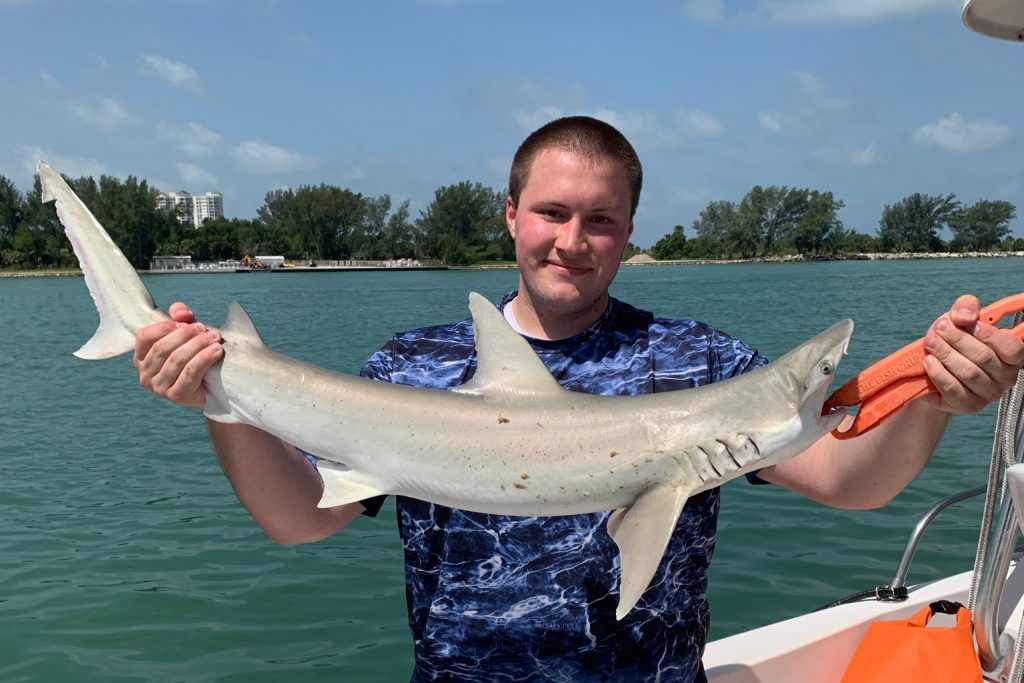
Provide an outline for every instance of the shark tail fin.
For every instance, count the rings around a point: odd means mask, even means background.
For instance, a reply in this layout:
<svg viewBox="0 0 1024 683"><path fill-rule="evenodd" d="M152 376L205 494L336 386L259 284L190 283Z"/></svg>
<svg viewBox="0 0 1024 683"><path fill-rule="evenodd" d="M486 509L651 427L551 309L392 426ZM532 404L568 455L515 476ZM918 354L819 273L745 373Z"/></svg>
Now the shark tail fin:
<svg viewBox="0 0 1024 683"><path fill-rule="evenodd" d="M680 514L690 494L690 488L662 484L650 489L638 497L630 507L617 510L608 518L607 531L619 548L621 561L620 596L615 616L619 621L632 610L651 582L659 566Z"/></svg>
<svg viewBox="0 0 1024 683"><path fill-rule="evenodd" d="M37 166L44 202L54 201L58 217L63 225L81 268L100 317L100 323L92 338L74 354L82 359L104 359L125 353L134 349L135 333L141 327L168 319L156 306L151 296L134 269L100 223L55 170L40 161Z"/></svg>

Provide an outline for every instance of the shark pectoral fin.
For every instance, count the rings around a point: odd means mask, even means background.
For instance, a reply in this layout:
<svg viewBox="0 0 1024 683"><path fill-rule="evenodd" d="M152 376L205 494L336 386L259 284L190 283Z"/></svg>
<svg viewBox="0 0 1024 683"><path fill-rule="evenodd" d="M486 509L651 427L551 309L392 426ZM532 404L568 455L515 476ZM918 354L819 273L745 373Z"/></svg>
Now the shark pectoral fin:
<svg viewBox="0 0 1024 683"><path fill-rule="evenodd" d="M352 481L352 470L342 465L322 460L317 465L317 469L324 483L324 490L321 498L317 506L321 508L328 508L366 500L384 494L384 492L361 483Z"/></svg>
<svg viewBox="0 0 1024 683"><path fill-rule="evenodd" d="M659 565L680 513L691 491L689 487L674 486L663 484L646 491L629 507L615 511L607 522L608 532L619 548L621 565L620 598L615 617L620 620L631 610L647 588Z"/></svg>

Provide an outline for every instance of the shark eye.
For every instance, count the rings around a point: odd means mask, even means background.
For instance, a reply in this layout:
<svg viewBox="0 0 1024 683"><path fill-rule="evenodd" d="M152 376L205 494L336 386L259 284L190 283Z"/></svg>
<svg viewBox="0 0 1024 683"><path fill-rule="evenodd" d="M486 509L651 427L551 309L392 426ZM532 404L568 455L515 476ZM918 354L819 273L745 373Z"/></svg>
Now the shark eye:
<svg viewBox="0 0 1024 683"><path fill-rule="evenodd" d="M829 361L824 361L819 364L818 368L821 373L826 376L830 375L834 372L834 368L833 364Z"/></svg>

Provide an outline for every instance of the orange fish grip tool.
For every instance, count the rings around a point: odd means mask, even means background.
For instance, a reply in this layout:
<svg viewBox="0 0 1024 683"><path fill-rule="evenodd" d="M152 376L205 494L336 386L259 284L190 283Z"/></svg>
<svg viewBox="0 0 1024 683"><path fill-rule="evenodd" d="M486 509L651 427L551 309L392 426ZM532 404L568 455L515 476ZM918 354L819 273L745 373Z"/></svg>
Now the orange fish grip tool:
<svg viewBox="0 0 1024 683"><path fill-rule="evenodd" d="M926 376L924 368L925 349L922 337L871 366L852 378L828 398L823 407L823 415L835 408L860 405L851 427L845 431L833 430L832 435L839 439L849 439L871 430L905 405L919 397L938 391ZM1024 293L1019 293L999 300L982 309L979 314L979 320L994 325L1009 315L1024 311ZM1024 322L1011 329L1018 338L1024 339Z"/></svg>

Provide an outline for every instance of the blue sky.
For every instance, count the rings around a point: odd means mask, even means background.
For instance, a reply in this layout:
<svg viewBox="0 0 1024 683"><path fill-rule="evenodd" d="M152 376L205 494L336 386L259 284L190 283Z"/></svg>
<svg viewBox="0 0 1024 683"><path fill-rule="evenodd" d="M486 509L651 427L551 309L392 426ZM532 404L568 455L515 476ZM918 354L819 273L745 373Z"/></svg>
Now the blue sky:
<svg viewBox="0 0 1024 683"><path fill-rule="evenodd" d="M831 191L847 204L840 214L846 226L874 235L882 208L914 192L955 194L961 201L1008 199L1024 215L1024 158L1021 143L1024 96L1024 46L982 37L962 27L960 0L660 0L629 2L558 0L399 0L316 2L198 0L62 2L54 0L0 0L0 172L26 191L40 157L67 175L136 175L165 190L222 191L227 216L254 218L268 190L323 182L411 203L414 218L429 203L437 186L468 180L504 189L511 155L527 132L558 114L598 115L621 128L637 147L645 168L645 184L633 242L648 247L679 223L689 227L709 200L739 200L754 184L798 186Z"/></svg>

